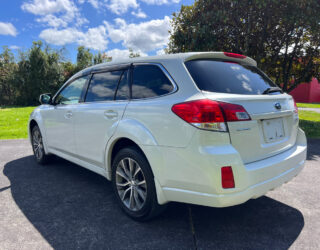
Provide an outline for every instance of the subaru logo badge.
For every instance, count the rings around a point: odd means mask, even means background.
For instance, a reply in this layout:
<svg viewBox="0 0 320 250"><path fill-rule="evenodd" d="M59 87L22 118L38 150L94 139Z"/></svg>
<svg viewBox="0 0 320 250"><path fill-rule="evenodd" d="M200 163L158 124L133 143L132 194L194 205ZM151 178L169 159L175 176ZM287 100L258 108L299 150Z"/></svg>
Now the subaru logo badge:
<svg viewBox="0 0 320 250"><path fill-rule="evenodd" d="M282 109L281 108L281 104L278 102L274 104L275 108L278 110Z"/></svg>

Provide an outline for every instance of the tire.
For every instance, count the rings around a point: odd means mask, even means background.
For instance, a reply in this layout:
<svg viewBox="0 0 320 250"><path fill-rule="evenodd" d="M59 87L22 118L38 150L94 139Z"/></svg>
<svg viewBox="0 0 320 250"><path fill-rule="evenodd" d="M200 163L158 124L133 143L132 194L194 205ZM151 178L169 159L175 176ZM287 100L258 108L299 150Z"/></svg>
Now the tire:
<svg viewBox="0 0 320 250"><path fill-rule="evenodd" d="M126 147L128 148L121 149L114 158L112 166L112 185L118 202L122 210L130 217L138 221L145 221L155 217L161 213L165 209L166 205L159 205L157 201L156 188L155 190L154 177L151 168L147 160L141 151L135 147Z"/></svg>
<svg viewBox="0 0 320 250"><path fill-rule="evenodd" d="M49 159L49 156L45 154L43 142L43 140L39 127L36 125L35 125L32 130L32 138L31 136L32 147L35 159L36 159L37 163L43 165L47 163Z"/></svg>

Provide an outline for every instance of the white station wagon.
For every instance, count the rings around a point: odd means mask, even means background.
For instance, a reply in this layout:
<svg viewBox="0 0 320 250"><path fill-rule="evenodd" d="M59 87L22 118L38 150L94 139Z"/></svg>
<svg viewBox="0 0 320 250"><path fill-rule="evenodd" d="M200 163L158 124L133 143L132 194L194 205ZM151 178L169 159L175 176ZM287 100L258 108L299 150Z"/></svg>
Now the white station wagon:
<svg viewBox="0 0 320 250"><path fill-rule="evenodd" d="M298 126L299 121L297 108L291 96L283 92L262 72L256 66L256 62L251 58L238 54L222 52L204 52L202 53L189 53L137 58L97 65L83 70L69 79L55 95L45 94L40 96L41 105L31 113L29 125L29 135L37 162L41 164L46 162L50 154L59 156L97 173L112 181L115 194L120 205L126 214L137 220L150 219L162 211L166 203L173 201L216 207L225 207L243 203L250 199L258 197L290 180L301 171L305 163L307 146L305 134Z"/></svg>

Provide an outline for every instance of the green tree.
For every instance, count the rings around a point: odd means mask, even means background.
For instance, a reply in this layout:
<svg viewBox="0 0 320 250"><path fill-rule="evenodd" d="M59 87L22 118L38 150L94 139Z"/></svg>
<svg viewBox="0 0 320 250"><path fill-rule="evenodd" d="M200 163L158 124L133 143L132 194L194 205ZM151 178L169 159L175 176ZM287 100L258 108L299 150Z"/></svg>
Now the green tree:
<svg viewBox="0 0 320 250"><path fill-rule="evenodd" d="M3 46L3 51L0 55L0 104L5 104L10 105L14 104L16 96L14 85L14 79L15 71L17 67L14 56L10 49L6 46Z"/></svg>
<svg viewBox="0 0 320 250"><path fill-rule="evenodd" d="M76 65L69 61L65 62L61 62L60 66L62 67L63 76L64 78L63 82L67 81L68 79L76 73Z"/></svg>
<svg viewBox="0 0 320 250"><path fill-rule="evenodd" d="M60 65L60 61L61 55L56 51L47 46L43 49L43 44L40 40L36 42L33 42L33 44L29 51L20 53L20 60L14 78L17 97L16 104L23 105L34 105L38 103L39 94L49 92L53 93L60 87L64 80L62 67Z"/></svg>
<svg viewBox="0 0 320 250"><path fill-rule="evenodd" d="M78 48L77 59L77 71L79 71L83 69L92 65L93 63L93 56L89 49L87 49L83 46L79 46Z"/></svg>
<svg viewBox="0 0 320 250"><path fill-rule="evenodd" d="M129 53L129 58L131 58L140 57L140 53L138 52L134 52L132 48L129 48L129 51L130 55Z"/></svg>
<svg viewBox="0 0 320 250"><path fill-rule="evenodd" d="M245 54L255 59L261 69L267 72L277 84L282 86L284 90L289 92L302 82L309 82L313 76L320 78L319 62L320 54L320 2L315 0L224 0L196 0L192 6L182 6L179 12L174 14L172 22L173 29L170 33L170 39L167 52L172 53L194 51L225 51Z"/></svg>
<svg viewBox="0 0 320 250"><path fill-rule="evenodd" d="M97 64L108 62L112 61L112 57L110 57L105 53L98 52L98 54L95 54L93 58L93 63L94 65Z"/></svg>

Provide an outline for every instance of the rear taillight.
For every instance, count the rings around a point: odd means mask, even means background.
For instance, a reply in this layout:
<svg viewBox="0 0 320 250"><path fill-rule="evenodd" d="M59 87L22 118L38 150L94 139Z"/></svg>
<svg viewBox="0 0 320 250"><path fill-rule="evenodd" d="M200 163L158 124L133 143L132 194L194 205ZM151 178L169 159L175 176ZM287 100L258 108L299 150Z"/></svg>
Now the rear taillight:
<svg viewBox="0 0 320 250"><path fill-rule="evenodd" d="M215 101L207 99L201 99L203 100L198 100L181 103L173 105L172 110L175 114L185 121L199 128L208 130L221 131L227 131L226 122L230 122L251 120L249 115L244 108L240 105L233 104Z"/></svg>
<svg viewBox="0 0 320 250"><path fill-rule="evenodd" d="M230 166L226 166L221 168L221 178L222 188L226 189L229 188L234 188L235 186L234 178L233 173L232 167Z"/></svg>
<svg viewBox="0 0 320 250"><path fill-rule="evenodd" d="M298 114L298 108L296 102L294 100L294 112Z"/></svg>
<svg viewBox="0 0 320 250"><path fill-rule="evenodd" d="M252 120L251 119L249 115L244 108L240 105L233 104L221 102L219 102L219 104L223 110L225 114L227 122L242 121Z"/></svg>
<svg viewBox="0 0 320 250"><path fill-rule="evenodd" d="M294 104L294 114L293 116L296 122L297 121L299 120L298 108L296 103L295 100L293 100Z"/></svg>
<svg viewBox="0 0 320 250"><path fill-rule="evenodd" d="M236 53L224 52L224 55L228 57L236 58L240 59L244 59L247 57L245 55L237 54Z"/></svg>

